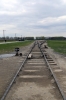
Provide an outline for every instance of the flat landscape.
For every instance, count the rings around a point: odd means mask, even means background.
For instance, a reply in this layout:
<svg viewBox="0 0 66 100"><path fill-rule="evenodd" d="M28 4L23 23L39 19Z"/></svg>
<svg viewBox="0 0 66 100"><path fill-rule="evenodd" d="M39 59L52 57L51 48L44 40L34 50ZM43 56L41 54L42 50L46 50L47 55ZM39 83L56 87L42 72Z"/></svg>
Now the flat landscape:
<svg viewBox="0 0 66 100"><path fill-rule="evenodd" d="M14 51L16 47L20 47L18 48L25 46L26 46L32 43L34 41L17 41L19 42L7 43L7 42L4 44L0 44L0 54L12 52Z"/></svg>
<svg viewBox="0 0 66 100"><path fill-rule="evenodd" d="M65 53L61 52L60 52L54 49L56 49L61 48L63 52L64 49L65 48L65 44L63 45L66 41L57 41L51 40L53 41L48 40L50 41L36 41L34 45L34 41L27 41L15 43L9 43L5 45L7 45L7 52L10 52L10 50L8 50L8 45L10 45L10 48L14 48L11 50L15 50L13 49L18 46L20 48L20 52L24 55L20 56L18 56L8 57L0 59L0 91L0 99L3 100L45 100L63 100L64 96L66 96L66 83L65 85L66 77L66 58ZM27 55L31 49L32 47L31 55L32 53L32 58L28 59L26 59L26 61L21 70L16 78L15 82L17 83L13 84L11 88L7 94L5 99L1 99L1 98L5 92L5 91L9 85L13 78L20 68L24 62L24 61L27 56ZM43 54L44 53L48 63L49 63L53 73L57 79L59 83L59 87L60 85L62 92L63 90L63 96L61 95L54 79L51 72L47 66L46 62L41 52L42 49ZM46 44L48 48L45 48L45 46ZM34 46L36 47L32 48L33 44ZM4 46L5 44L0 44ZM62 44L64 47L62 49ZM60 45L61 42L61 47ZM41 46L40 45L41 43ZM41 50L40 49L41 47Z"/></svg>
<svg viewBox="0 0 66 100"><path fill-rule="evenodd" d="M56 51L57 52L61 53L62 54L66 54L66 40L48 40L47 42L49 47L50 47Z"/></svg>

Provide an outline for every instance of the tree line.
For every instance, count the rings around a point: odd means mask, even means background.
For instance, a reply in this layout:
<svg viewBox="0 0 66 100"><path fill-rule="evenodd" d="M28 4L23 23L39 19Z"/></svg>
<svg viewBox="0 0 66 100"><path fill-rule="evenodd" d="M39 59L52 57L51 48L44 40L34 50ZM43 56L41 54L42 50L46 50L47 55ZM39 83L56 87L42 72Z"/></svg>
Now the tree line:
<svg viewBox="0 0 66 100"><path fill-rule="evenodd" d="M35 37L10 37L6 36L8 37L0 37L0 41L18 41L31 40L44 40L44 36L33 38Z"/></svg>
<svg viewBox="0 0 66 100"><path fill-rule="evenodd" d="M50 37L47 39L52 40L66 40L66 37L60 37L62 36L58 37Z"/></svg>

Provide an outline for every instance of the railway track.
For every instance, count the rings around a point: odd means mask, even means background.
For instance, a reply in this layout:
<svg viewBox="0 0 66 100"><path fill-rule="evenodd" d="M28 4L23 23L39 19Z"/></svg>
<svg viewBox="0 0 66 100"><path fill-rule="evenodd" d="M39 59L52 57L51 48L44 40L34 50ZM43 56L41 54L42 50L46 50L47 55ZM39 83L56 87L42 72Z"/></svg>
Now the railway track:
<svg viewBox="0 0 66 100"><path fill-rule="evenodd" d="M63 73L65 72L61 69L60 68L57 64L58 63L54 63L56 62L51 58L53 57L49 57L51 56L45 51L47 50L42 50L40 44L39 46L40 50L42 53L46 62L47 66L51 73L51 74L53 77L60 92L62 96L63 100L66 100L66 73Z"/></svg>
<svg viewBox="0 0 66 100"><path fill-rule="evenodd" d="M60 73L62 77L62 72L54 61L47 52L43 49L42 48L42 44L45 42L39 43L40 42L35 42L35 43L31 49L29 53L26 57L24 61L17 72L12 81L5 92L2 98L0 99L3 100L66 100L64 89L62 86L62 79L61 82L59 82L60 80ZM32 59L27 59L29 54L32 53L33 57ZM14 85L13 83L16 81L16 82Z"/></svg>

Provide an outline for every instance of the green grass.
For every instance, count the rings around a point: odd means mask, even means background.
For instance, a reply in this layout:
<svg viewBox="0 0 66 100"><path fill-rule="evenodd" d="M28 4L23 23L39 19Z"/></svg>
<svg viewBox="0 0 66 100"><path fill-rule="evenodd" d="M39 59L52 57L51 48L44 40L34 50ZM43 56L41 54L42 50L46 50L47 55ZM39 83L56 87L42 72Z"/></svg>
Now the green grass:
<svg viewBox="0 0 66 100"><path fill-rule="evenodd" d="M11 52L15 50L15 47L19 47L26 46L32 43L34 41L23 41L25 42L20 42L10 43L4 44L0 44L0 54L5 53Z"/></svg>
<svg viewBox="0 0 66 100"><path fill-rule="evenodd" d="M49 47L50 47L56 51L57 52L64 54L66 54L66 40L48 40L47 42Z"/></svg>

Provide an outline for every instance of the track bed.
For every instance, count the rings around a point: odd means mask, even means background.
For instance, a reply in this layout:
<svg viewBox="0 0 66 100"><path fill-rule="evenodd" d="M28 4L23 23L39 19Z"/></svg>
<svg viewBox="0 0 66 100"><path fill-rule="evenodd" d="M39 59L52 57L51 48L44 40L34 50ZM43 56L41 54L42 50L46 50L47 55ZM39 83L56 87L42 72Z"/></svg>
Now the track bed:
<svg viewBox="0 0 66 100"><path fill-rule="evenodd" d="M32 51L31 54L32 52L33 57L32 59L28 59L23 67L21 72L19 73L19 77L17 77L15 85L14 83L6 98L4 99L7 100L63 100L61 95L55 82L54 81L53 77L52 77L50 72L42 55L42 52L41 54L39 47L38 49L38 45L35 45L35 46Z"/></svg>

